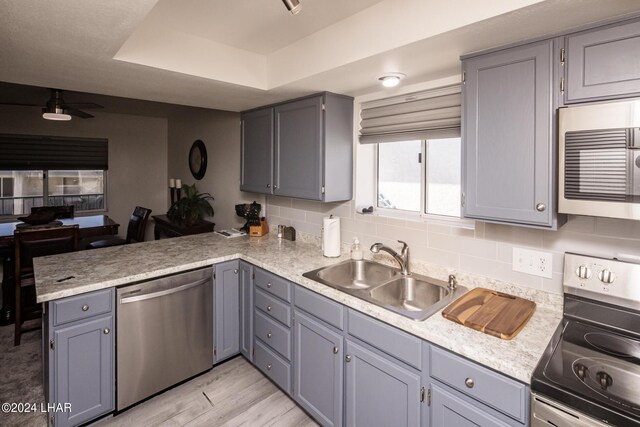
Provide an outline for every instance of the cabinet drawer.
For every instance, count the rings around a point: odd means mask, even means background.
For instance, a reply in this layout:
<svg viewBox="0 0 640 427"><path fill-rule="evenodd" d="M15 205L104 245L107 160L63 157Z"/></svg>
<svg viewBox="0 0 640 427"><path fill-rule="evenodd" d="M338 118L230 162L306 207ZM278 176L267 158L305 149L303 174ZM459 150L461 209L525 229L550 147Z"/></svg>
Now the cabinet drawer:
<svg viewBox="0 0 640 427"><path fill-rule="evenodd" d="M517 382L495 372L454 355L444 350L432 346L430 357L431 368L430 373L431 377L435 378L467 395L472 397L521 422L525 422L526 414L526 405L528 404L527 389L526 385Z"/></svg>
<svg viewBox="0 0 640 427"><path fill-rule="evenodd" d="M255 277L254 282L255 286L288 302L291 302L291 283L280 277L261 269L257 268L255 270Z"/></svg>
<svg viewBox="0 0 640 427"><path fill-rule="evenodd" d="M295 286L294 293L295 306L302 309L307 312L335 327L343 331L343 306L329 299L304 288L299 286Z"/></svg>
<svg viewBox="0 0 640 427"><path fill-rule="evenodd" d="M93 316L111 312L114 300L113 289L103 290L79 295L52 302L51 307L53 314L54 326L56 326L78 320L88 318Z"/></svg>
<svg viewBox="0 0 640 427"><path fill-rule="evenodd" d="M291 336L290 329L283 326L256 310L254 324L255 332L255 336L261 340L289 361L291 358Z"/></svg>
<svg viewBox="0 0 640 427"><path fill-rule="evenodd" d="M375 347L420 370L421 370L422 348L422 344L421 340L404 332L352 310L348 309L348 330L349 334Z"/></svg>
<svg viewBox="0 0 640 427"><path fill-rule="evenodd" d="M255 349L254 364L268 377L288 394L291 395L291 373L290 364L284 361L260 342L256 339L254 349Z"/></svg>
<svg viewBox="0 0 640 427"><path fill-rule="evenodd" d="M260 309L265 313L284 324L287 326L291 326L291 309L289 305L273 297L266 293L256 289L255 292L255 307Z"/></svg>

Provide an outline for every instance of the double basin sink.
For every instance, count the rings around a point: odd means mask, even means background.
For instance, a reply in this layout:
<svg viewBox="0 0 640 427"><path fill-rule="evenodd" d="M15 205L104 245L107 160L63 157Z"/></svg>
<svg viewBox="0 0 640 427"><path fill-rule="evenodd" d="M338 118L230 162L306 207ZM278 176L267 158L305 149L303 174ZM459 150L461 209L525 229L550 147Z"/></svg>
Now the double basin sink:
<svg viewBox="0 0 640 427"><path fill-rule="evenodd" d="M307 272L303 276L339 290L351 295L415 320L424 320L432 315L466 292L466 288L455 285L455 280L450 280L450 283L435 279L415 274L402 275L398 269L368 260L348 260L343 262Z"/></svg>

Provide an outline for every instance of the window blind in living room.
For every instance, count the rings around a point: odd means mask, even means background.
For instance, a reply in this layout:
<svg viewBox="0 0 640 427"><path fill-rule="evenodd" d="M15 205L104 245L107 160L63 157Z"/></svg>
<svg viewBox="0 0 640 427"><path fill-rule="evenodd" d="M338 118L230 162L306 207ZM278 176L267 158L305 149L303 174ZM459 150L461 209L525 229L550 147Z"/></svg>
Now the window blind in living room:
<svg viewBox="0 0 640 427"><path fill-rule="evenodd" d="M108 170L108 140L99 138L83 138L10 134L0 134L0 170Z"/></svg>
<svg viewBox="0 0 640 427"><path fill-rule="evenodd" d="M461 86L458 84L362 103L359 141L363 144L458 137L460 136L461 114Z"/></svg>

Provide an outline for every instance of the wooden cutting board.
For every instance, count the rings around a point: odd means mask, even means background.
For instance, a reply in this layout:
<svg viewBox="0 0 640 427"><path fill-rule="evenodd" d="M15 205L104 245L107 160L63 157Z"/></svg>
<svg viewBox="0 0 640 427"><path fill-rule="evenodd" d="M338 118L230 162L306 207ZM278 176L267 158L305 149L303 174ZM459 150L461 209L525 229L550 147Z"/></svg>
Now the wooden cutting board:
<svg viewBox="0 0 640 427"><path fill-rule="evenodd" d="M533 301L483 288L475 288L452 303L443 310L442 315L446 318L457 323L502 339L509 340L516 336L525 325L534 313L536 305Z"/></svg>

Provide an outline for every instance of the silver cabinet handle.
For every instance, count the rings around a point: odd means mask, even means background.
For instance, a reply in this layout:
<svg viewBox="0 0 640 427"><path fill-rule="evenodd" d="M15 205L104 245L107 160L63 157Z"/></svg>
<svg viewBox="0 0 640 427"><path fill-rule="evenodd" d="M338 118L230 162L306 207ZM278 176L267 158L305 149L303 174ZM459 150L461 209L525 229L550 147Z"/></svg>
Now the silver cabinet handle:
<svg viewBox="0 0 640 427"><path fill-rule="evenodd" d="M277 185L274 184L273 188L276 189L278 188Z"/></svg>
<svg viewBox="0 0 640 427"><path fill-rule="evenodd" d="M272 366L271 364L267 364L267 370L271 370Z"/></svg>
<svg viewBox="0 0 640 427"><path fill-rule="evenodd" d="M271 306L267 306L267 311L271 312L270 311L272 310L272 307Z"/></svg>
<svg viewBox="0 0 640 427"><path fill-rule="evenodd" d="M238 273L238 269L234 269L234 274L237 274Z"/></svg>
<svg viewBox="0 0 640 427"><path fill-rule="evenodd" d="M268 333L267 334L267 338L269 338L269 340L272 336L272 333L270 332Z"/></svg>
<svg viewBox="0 0 640 427"><path fill-rule="evenodd" d="M103 328L103 332L106 336L107 335L110 333L110 329L109 328L105 328L104 330Z"/></svg>
<svg viewBox="0 0 640 427"><path fill-rule="evenodd" d="M266 288L271 288L272 286L271 282L268 282L266 286L268 287Z"/></svg>
<svg viewBox="0 0 640 427"><path fill-rule="evenodd" d="M333 353L336 354L339 352L339 348L336 346L334 346L333 349Z"/></svg>
<svg viewBox="0 0 640 427"><path fill-rule="evenodd" d="M546 210L546 205L543 203L538 203L536 206L536 210L540 212L542 212Z"/></svg>
<svg viewBox="0 0 640 427"><path fill-rule="evenodd" d="M465 383L465 385L469 388L473 388L474 386L474 380L471 378L466 378Z"/></svg>
<svg viewBox="0 0 640 427"><path fill-rule="evenodd" d="M348 363L351 362L352 358L350 355L346 355L345 357L345 361Z"/></svg>
<svg viewBox="0 0 640 427"><path fill-rule="evenodd" d="M82 306L82 311L86 312L87 311L89 310L89 305L86 304Z"/></svg>
<svg viewBox="0 0 640 427"><path fill-rule="evenodd" d="M271 184L267 184L267 188L271 188Z"/></svg>

